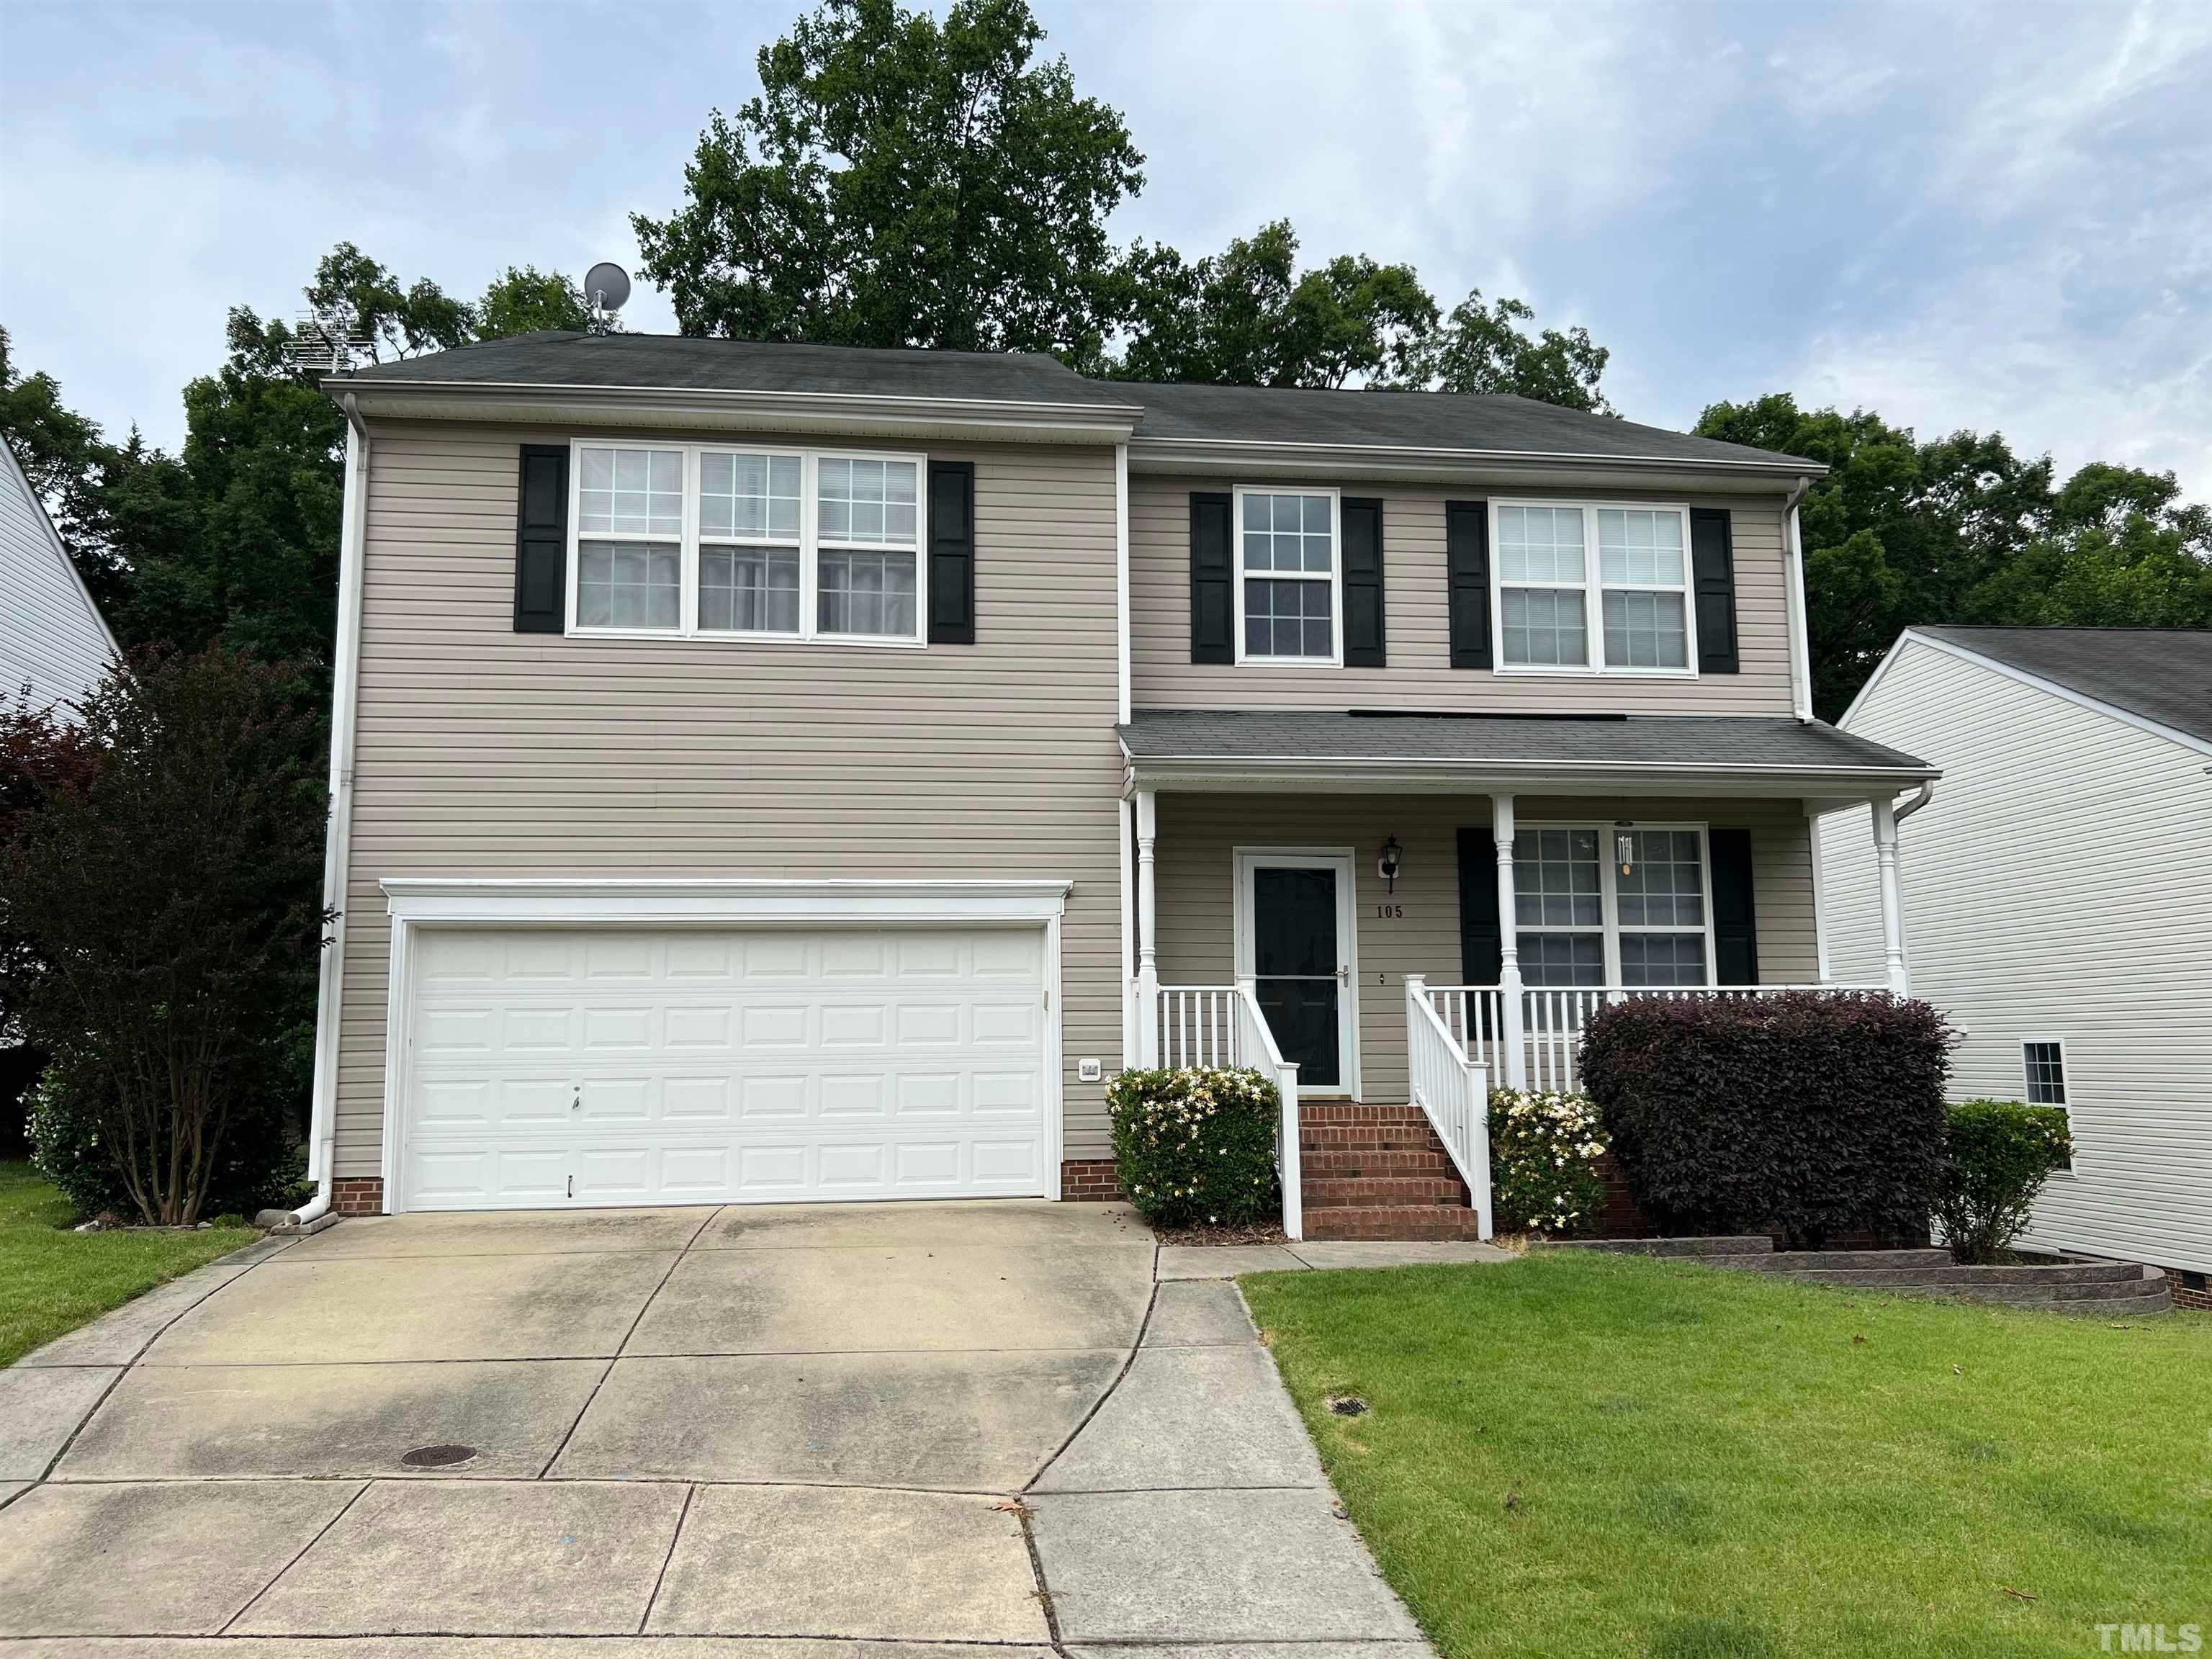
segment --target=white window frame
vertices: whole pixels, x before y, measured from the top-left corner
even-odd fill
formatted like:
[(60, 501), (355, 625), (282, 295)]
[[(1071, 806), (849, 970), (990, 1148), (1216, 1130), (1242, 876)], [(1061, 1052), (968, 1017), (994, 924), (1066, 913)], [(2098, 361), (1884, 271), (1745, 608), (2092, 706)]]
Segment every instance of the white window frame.
[[(1538, 498), (1495, 498), (1490, 502), (1488, 532), (1492, 672), (1510, 676), (1587, 678), (1602, 676), (1693, 679), (1698, 678), (1698, 647), (1696, 628), (1695, 573), (1689, 507), (1683, 503), (1662, 501), (1547, 500)], [(1678, 590), (1666, 584), (1607, 584), (1602, 580), (1596, 514), (1601, 510), (1668, 513), (1680, 517), (1682, 532), (1683, 580), (1679, 589), (1684, 599), (1686, 665), (1680, 668), (1636, 666), (1608, 664), (1604, 658), (1603, 594), (1607, 592), (1669, 592)], [(1504, 592), (1507, 587), (1536, 590), (1580, 591), (1583, 596), (1588, 661), (1584, 665), (1509, 664), (1504, 653)], [(1583, 520), (1584, 580), (1581, 583), (1504, 581), (1501, 539), (1502, 512), (1508, 508), (1579, 509)]]
[[(1232, 568), (1234, 575), (1234, 628), (1237, 664), (1297, 668), (1333, 668), (1343, 665), (1343, 573), (1340, 488), (1288, 483), (1236, 485), (1232, 492)], [(1248, 573), (1243, 564), (1245, 502), (1248, 495), (1327, 496), (1330, 502), (1331, 568), (1328, 575), (1331, 607), (1331, 652), (1327, 657), (1250, 654), (1246, 650), (1246, 584), (1248, 580), (1322, 580), (1318, 573), (1275, 572)]]
[[(572, 637), (702, 641), (744, 645), (833, 646), (908, 650), (927, 648), (928, 629), (928, 458), (925, 453), (764, 444), (748, 441), (676, 442), (655, 441), (629, 436), (578, 436), (570, 441), (566, 562), (565, 634)], [(801, 462), (799, 628), (797, 633), (702, 629), (698, 626), (702, 456), (707, 453), (797, 457)], [(580, 540), (668, 540), (665, 537), (585, 535), (580, 529), (581, 453), (586, 448), (681, 453), (684, 457), (683, 531), (681, 535), (679, 625), (676, 629), (582, 626), (577, 619)], [(823, 632), (818, 627), (818, 467), (823, 459), (858, 459), (909, 463), (915, 467), (915, 631), (912, 636), (877, 636)], [(839, 542), (830, 544), (830, 551), (903, 552), (896, 544)]]
[[(1594, 830), (1597, 833), (1600, 863), (1601, 927), (1535, 925), (1522, 928), (1515, 918), (1510, 923), (1517, 941), (1521, 933), (1602, 932), (1605, 987), (1623, 986), (1620, 942), (1623, 933), (1689, 934), (1699, 930), (1687, 927), (1623, 927), (1620, 921), (1617, 868), (1610, 838), (1620, 827), (1613, 821), (1523, 819), (1516, 823), (1516, 833), (1545, 830)], [(1709, 826), (1704, 822), (1666, 822), (1635, 820), (1628, 827), (1632, 831), (1691, 831), (1698, 840), (1706, 988), (1717, 985)], [(1651, 987), (1633, 988), (1659, 991), (1682, 988)], [(1546, 987), (1531, 988), (1561, 989), (1578, 988)]]
[[(2069, 1138), (2073, 1133), (2072, 1109), (2075, 1097), (2066, 1039), (2052, 1036), (2027, 1036), (2021, 1039), (2023, 1087), (2021, 1099), (2026, 1104), (2055, 1106), (2065, 1115)], [(2058, 1103), (2033, 1101), (2027, 1053), (2033, 1046), (2053, 1046), (2059, 1051), (2060, 1085), (2065, 1098)], [(2078, 1172), (2081, 1149), (2076, 1143), (2068, 1163), (2051, 1171), (2052, 1176), (2075, 1177)]]

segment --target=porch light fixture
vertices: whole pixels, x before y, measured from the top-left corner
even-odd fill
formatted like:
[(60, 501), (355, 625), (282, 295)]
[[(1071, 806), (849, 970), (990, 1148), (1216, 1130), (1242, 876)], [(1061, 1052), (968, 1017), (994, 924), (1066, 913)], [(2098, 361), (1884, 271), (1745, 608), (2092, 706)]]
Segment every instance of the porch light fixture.
[(1395, 893), (1395, 882), (1402, 867), (1402, 848), (1395, 835), (1388, 839), (1381, 849), (1377, 861), (1377, 873), (1386, 883), (1386, 890)]
[(1616, 855), (1620, 874), (1625, 877), (1632, 873), (1634, 844), (1632, 834), (1632, 820), (1616, 820)]

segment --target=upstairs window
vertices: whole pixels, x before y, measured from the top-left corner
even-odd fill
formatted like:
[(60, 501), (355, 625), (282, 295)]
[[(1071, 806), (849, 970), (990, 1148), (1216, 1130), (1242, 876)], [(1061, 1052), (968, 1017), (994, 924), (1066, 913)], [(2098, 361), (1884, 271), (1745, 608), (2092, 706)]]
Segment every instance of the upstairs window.
[(1340, 659), (1338, 629), (1340, 572), (1338, 496), (1334, 492), (1293, 494), (1240, 489), (1237, 496), (1237, 592), (1239, 660), (1334, 665)]
[(1692, 674), (1695, 647), (1685, 508), (1500, 501), (1494, 506), (1494, 572), (1497, 660), (1505, 672)]
[(920, 645), (926, 598), (921, 548), (921, 457), (580, 441), (574, 447), (575, 492), (571, 625), (574, 631)]
[(2063, 1044), (2057, 1042), (2032, 1042), (2023, 1044), (2025, 1078), (2027, 1103), (2063, 1106), (2068, 1105)]

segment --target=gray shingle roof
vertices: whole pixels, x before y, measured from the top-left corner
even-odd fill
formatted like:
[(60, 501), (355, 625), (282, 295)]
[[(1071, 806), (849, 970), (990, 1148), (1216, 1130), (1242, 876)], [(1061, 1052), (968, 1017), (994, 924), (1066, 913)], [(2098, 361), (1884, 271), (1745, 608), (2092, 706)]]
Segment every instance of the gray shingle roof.
[(1137, 760), (1449, 762), (1682, 769), (1705, 771), (1739, 769), (1887, 769), (1932, 777), (1939, 769), (1915, 757), (1826, 726), (1785, 718), (1683, 716), (1572, 717), (1330, 711), (1230, 711), (1139, 710), (1120, 731), (1125, 748)]
[(2212, 740), (2212, 630), (1946, 626), (1917, 627), (1914, 631), (1962, 647), (2201, 739)]
[(534, 385), (685, 390), (736, 390), (1046, 403), (1131, 407), (1137, 402), (1127, 388), (1085, 379), (1048, 355), (867, 349), (645, 334), (589, 335), (546, 330), (362, 368), (350, 380), (384, 384)]
[(489, 341), (362, 369), (329, 382), (397, 386), (446, 384), (788, 392), (1038, 403), (1142, 410), (1136, 438), (1402, 448), (1763, 467), (1822, 473), (1821, 464), (1509, 396), (1112, 382), (1081, 377), (1048, 355), (850, 348), (646, 334), (595, 336), (548, 331)]
[(1126, 392), (1145, 408), (1137, 438), (1231, 440), (1252, 442), (1431, 448), (1796, 467), (1815, 474), (1826, 471), (1822, 464), (1508, 395), (1129, 383)]

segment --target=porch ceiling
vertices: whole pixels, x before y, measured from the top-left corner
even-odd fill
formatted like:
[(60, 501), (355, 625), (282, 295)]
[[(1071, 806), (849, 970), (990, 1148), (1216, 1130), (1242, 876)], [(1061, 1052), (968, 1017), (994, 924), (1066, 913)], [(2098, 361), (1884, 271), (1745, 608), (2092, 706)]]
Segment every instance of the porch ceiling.
[(1557, 794), (1884, 796), (1941, 775), (1930, 763), (1823, 724), (1784, 718), (1688, 716), (1532, 716), (1452, 712), (1139, 710), (1118, 731), (1134, 787), (1158, 789), (1331, 790), (1449, 793), (1501, 792)]

